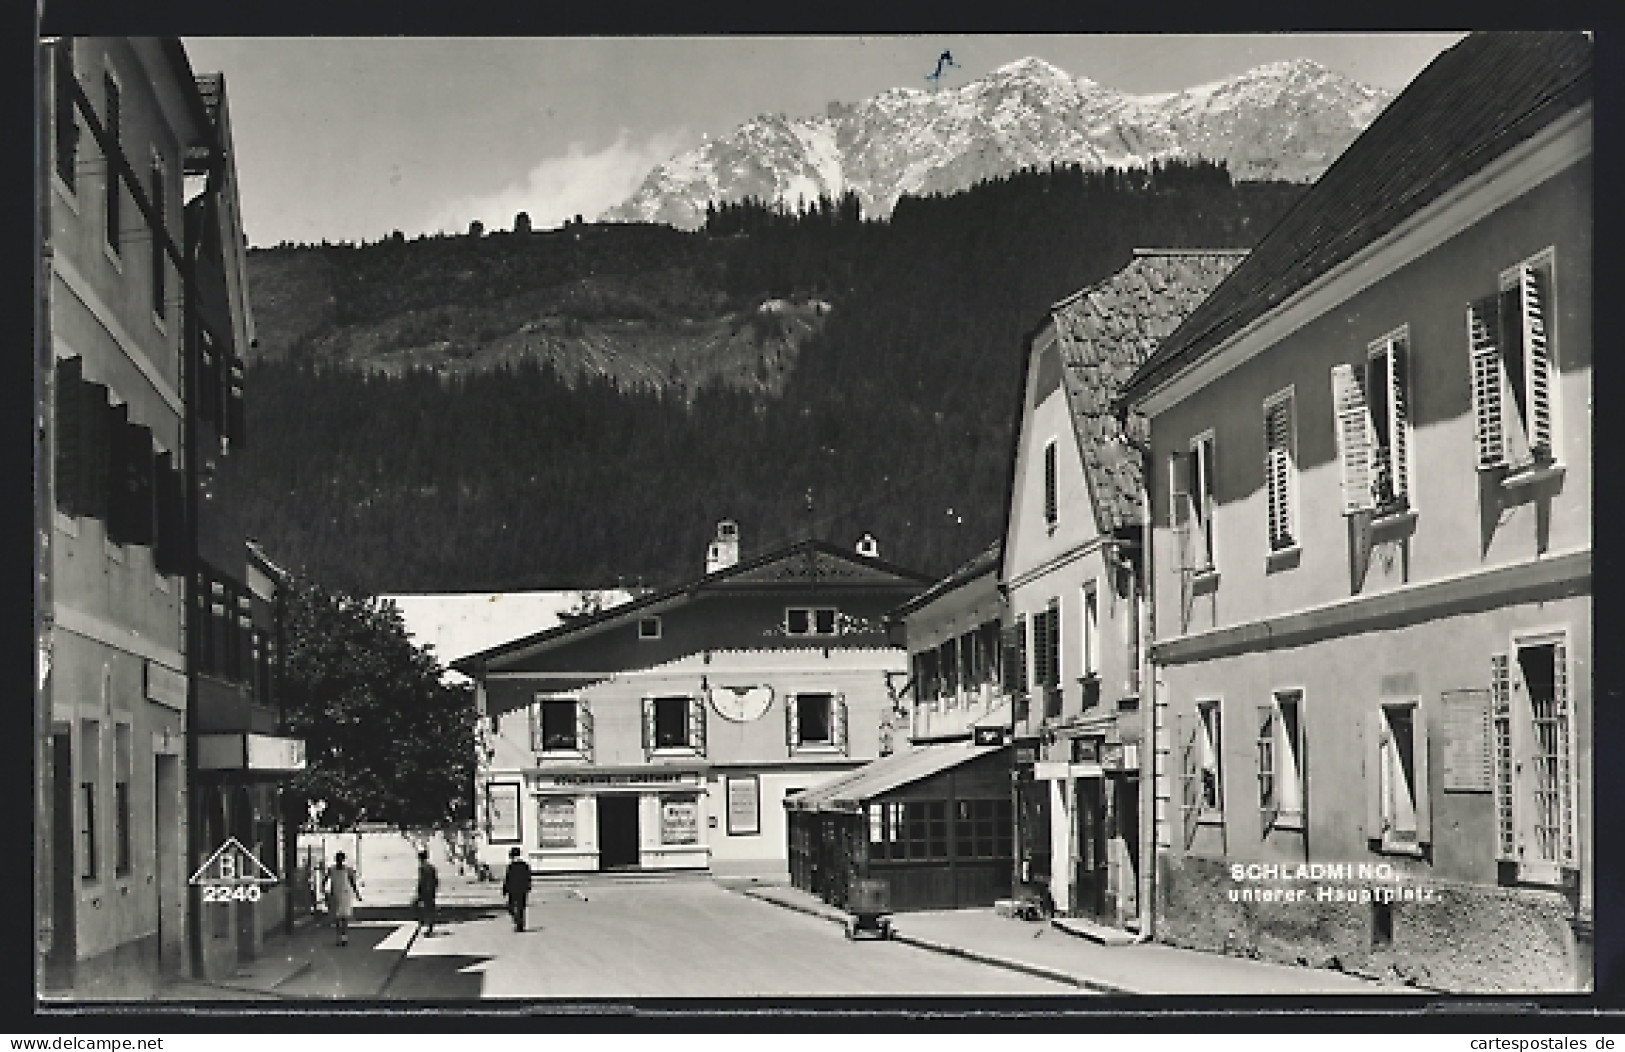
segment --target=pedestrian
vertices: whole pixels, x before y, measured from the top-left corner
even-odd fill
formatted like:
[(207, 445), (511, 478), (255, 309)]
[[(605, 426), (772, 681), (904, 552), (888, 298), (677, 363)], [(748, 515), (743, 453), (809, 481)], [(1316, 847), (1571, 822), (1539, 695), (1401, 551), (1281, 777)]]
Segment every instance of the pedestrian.
[(429, 860), (429, 852), (425, 849), (419, 851), (418, 881), (414, 905), (417, 909), (419, 923), (425, 927), (425, 937), (433, 935), (436, 916), (436, 897), (438, 885), (438, 875), (436, 869)]
[(532, 871), (528, 864), (520, 857), (521, 851), (517, 846), (509, 851), (510, 860), (503, 884), (503, 892), (506, 898), (508, 910), (513, 919), (516, 931), (524, 931), (527, 899), (532, 887)]
[(355, 870), (345, 865), (346, 855), (343, 851), (336, 853), (334, 866), (329, 869), (324, 890), (329, 909), (334, 919), (339, 946), (347, 945), (347, 930), (354, 913), (355, 903), (362, 898)]

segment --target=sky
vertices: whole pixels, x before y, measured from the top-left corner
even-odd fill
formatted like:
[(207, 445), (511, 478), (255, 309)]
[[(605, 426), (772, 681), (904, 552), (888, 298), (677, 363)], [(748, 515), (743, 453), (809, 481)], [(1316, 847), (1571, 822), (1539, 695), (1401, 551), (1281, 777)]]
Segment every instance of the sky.
[(631, 194), (651, 167), (762, 113), (819, 116), (831, 101), (854, 102), (897, 86), (925, 89), (939, 53), (950, 50), (959, 68), (947, 70), (942, 87), (957, 87), (1021, 57), (1034, 56), (1107, 87), (1138, 94), (1172, 91), (1234, 75), (1266, 62), (1308, 57), (1366, 84), (1399, 90), (1461, 33), (1399, 34), (1133, 35), (746, 37), (434, 38), (183, 38), (195, 71), (225, 73), (246, 231), (252, 245), (377, 240), (392, 233), (462, 232), (477, 218), (490, 230), (510, 230), (517, 211), (528, 212), (536, 229), (552, 228), (579, 213), (589, 220)]

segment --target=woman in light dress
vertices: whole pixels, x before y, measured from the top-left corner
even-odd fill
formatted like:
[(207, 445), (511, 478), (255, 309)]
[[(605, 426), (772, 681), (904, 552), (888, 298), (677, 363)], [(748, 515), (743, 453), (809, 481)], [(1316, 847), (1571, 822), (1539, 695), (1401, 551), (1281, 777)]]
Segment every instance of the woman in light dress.
[(335, 857), (335, 864), (328, 872), (324, 889), (329, 910), (333, 917), (340, 947), (347, 944), (347, 930), (354, 913), (355, 902), (361, 899), (358, 883), (354, 869), (345, 865), (346, 857), (345, 852), (338, 852)]

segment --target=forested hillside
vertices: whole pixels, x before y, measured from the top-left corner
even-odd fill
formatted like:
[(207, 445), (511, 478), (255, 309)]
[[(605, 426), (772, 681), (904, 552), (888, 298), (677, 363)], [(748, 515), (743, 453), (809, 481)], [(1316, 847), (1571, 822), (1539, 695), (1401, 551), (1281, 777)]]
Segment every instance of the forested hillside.
[[(1135, 247), (1247, 247), (1303, 192), (1298, 184), (1234, 184), (1220, 167), (1198, 164), (1123, 173), (1063, 168), (1022, 172), (950, 197), (905, 198), (887, 222), (867, 222), (827, 202), (798, 217), (752, 205), (723, 208), (699, 234), (630, 227), (626, 237), (649, 239), (634, 251), (602, 251), (585, 274), (555, 260), (533, 264), (553, 285), (613, 275), (635, 290), (641, 272), (681, 270), (695, 294), (736, 310), (776, 297), (829, 303), (829, 311), (778, 384), (763, 386), (714, 373), (684, 390), (654, 385), (631, 389), (603, 376), (565, 375), (550, 364), (523, 357), (480, 370), (368, 374), (303, 350), (256, 361), (248, 372), (249, 445), (217, 483), (217, 500), (244, 515), (247, 528), (276, 557), (331, 583), (387, 592), (659, 584), (697, 575), (716, 519), (739, 520), (745, 557), (809, 532), (845, 544), (867, 530), (878, 536), (883, 557), (931, 573), (944, 573), (999, 535), (1024, 338), (1052, 302), (1121, 268)], [(370, 270), (354, 263), (380, 246), (277, 250), (325, 253), (332, 299), (311, 329), (364, 317), (386, 323), (401, 310), (446, 309), (477, 299), (526, 294), (525, 265), (484, 263), (498, 236), (432, 240), (442, 264), (411, 253), (425, 242), (385, 245), (398, 259)], [(460, 283), (446, 279), (448, 265), (495, 277)], [(781, 325), (775, 314), (755, 311), (753, 325)], [(617, 231), (596, 227), (607, 246)]]

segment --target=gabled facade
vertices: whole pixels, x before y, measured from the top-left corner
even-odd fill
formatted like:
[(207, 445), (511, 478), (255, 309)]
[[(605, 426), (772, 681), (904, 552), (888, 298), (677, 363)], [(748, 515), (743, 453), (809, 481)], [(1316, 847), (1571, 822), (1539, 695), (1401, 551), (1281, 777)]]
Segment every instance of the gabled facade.
[(883, 615), (929, 583), (927, 578), (874, 558), (811, 539), (738, 563), (737, 530), (727, 522), (707, 558), (705, 577), (462, 659), (453, 667), (475, 679), (485, 729), (478, 806), (487, 861), (495, 866), (517, 844), (537, 870), (689, 869), (782, 875), (788, 858), (782, 799), (877, 757), (906, 669), (904, 652), (888, 644)]
[(1045, 889), (1057, 910), (1120, 925), (1142, 922), (1141, 856), (1143, 723), (1140, 710), (1141, 500), (1137, 459), (1114, 413), (1113, 398), (1119, 384), (1239, 260), (1238, 251), (1140, 251), (1112, 277), (1055, 305), (1029, 341), (1000, 574), (1008, 600), (1017, 743), (1019, 880)]
[[(1149, 418), (1159, 765), (1157, 812), (1159, 937), (1183, 944), (1397, 972), (1428, 986), (1456, 989), (1573, 989), (1590, 982), (1591, 850), (1591, 42), (1581, 34), (1476, 34), (1437, 58), (1133, 377), (1125, 401)], [(1311, 863), (1379, 867), (1385, 877), (1311, 884), (1234, 866)], [(1393, 901), (1323, 899), (1320, 894), (1378, 885)], [(1306, 889), (1302, 902), (1254, 900), (1257, 891)]]
[[(210, 810), (198, 790), (200, 729), (274, 732), (272, 598), (250, 592), (242, 531), (215, 530), (214, 563), (234, 572), (228, 577), (199, 577), (200, 477), (242, 431), (241, 370), (236, 354), (251, 338), (222, 82), (195, 78), (178, 39), (58, 38), (43, 45), (39, 193), (42, 245), (38, 368), (41, 447), (36, 462), (40, 591), (38, 867), (44, 991), (82, 997), (145, 995), (167, 976), (206, 968), (205, 947), (224, 944), (209, 960), (251, 951), (259, 930), (285, 916), (280, 887), (256, 902), (203, 909), (187, 878), (216, 846), (196, 840)], [(217, 681), (231, 696), (216, 703), (199, 695), (199, 683)], [(209, 937), (200, 924), (205, 914), (225, 917), (227, 932)]]

